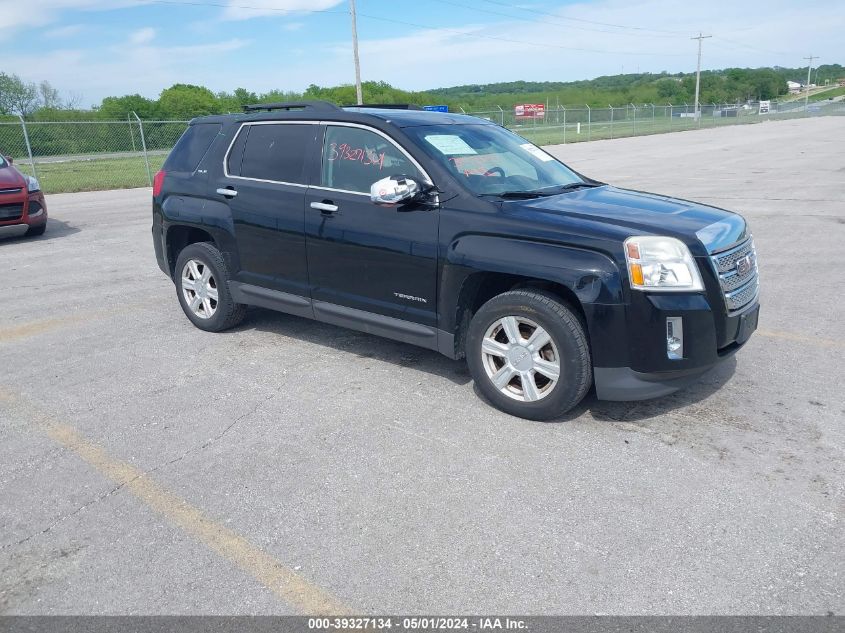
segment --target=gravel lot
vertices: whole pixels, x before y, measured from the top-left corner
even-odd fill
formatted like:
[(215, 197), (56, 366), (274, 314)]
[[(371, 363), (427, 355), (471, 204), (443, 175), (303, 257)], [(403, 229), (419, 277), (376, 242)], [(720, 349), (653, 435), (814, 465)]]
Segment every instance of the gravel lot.
[(238, 330), (215, 335), (196, 330), (181, 313), (172, 285), (156, 267), (150, 236), (149, 189), (50, 196), (50, 227), (43, 239), (0, 238), (0, 614), (295, 613), (326, 609), (376, 613), (655, 614), (820, 614), (845, 612), (843, 503), (845, 411), (845, 276), (841, 270), (845, 227), (845, 118), (830, 117), (560, 146), (551, 149), (578, 170), (614, 184), (690, 198), (740, 211), (750, 220), (757, 242), (763, 288), (760, 330), (738, 356), (683, 392), (648, 403), (601, 403), (591, 396), (572, 415), (556, 423), (534, 423), (507, 416), (478, 400), (464, 364), (410, 346), (259, 309)]

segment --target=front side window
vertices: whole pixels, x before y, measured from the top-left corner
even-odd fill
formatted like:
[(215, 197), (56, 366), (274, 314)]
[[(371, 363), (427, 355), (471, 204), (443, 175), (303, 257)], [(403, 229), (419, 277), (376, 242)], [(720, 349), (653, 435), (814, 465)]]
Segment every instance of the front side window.
[[(306, 153), (315, 136), (316, 124), (254, 124), (243, 127), (233, 147), (229, 159), (230, 174), (248, 178), (288, 183), (304, 184), (304, 170)], [(237, 158), (232, 158), (244, 134), (243, 152), (238, 169)]]
[(362, 128), (330, 125), (326, 130), (322, 155), (321, 186), (330, 188), (363, 193), (369, 193), (372, 184), (378, 180), (395, 175), (411, 176), (423, 182), (425, 178), (410, 159), (393, 143), (379, 134)]
[(466, 124), (411, 127), (404, 131), (414, 138), (427, 153), (450, 170), (475, 193), (481, 195), (494, 195), (506, 192), (534, 192), (581, 182), (581, 178), (551, 155), (521, 137), (499, 126), (487, 124)]

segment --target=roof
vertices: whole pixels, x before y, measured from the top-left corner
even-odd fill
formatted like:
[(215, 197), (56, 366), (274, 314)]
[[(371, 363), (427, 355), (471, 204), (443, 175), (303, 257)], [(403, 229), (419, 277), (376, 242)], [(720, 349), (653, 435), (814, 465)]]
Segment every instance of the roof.
[(353, 106), (341, 108), (307, 108), (295, 110), (280, 109), (276, 110), (256, 110), (243, 113), (198, 117), (190, 123), (224, 123), (254, 121), (285, 120), (331, 121), (390, 124), (400, 128), (430, 125), (493, 124), (487, 120), (467, 115), (410, 109), (360, 107)]

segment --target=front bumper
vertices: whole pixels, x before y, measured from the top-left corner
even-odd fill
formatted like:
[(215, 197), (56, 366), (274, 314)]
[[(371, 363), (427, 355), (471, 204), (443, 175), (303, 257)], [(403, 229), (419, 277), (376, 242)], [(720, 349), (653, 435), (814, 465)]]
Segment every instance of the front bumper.
[[(757, 326), (759, 315), (759, 304), (756, 300), (737, 314), (728, 314), (722, 304), (713, 309), (704, 295), (636, 294), (629, 305), (617, 307), (590, 331), (594, 363), (594, 381), (597, 397), (603, 400), (641, 400), (665, 396), (692, 383), (717, 364), (729, 358), (743, 347)], [(667, 351), (666, 318), (681, 317), (683, 324), (683, 358), (669, 358)], [(611, 325), (612, 329), (602, 332), (602, 327)]]
[(43, 193), (39, 191), (29, 193), (24, 190), (22, 192), (13, 194), (5, 194), (0, 197), (0, 228), (11, 227), (24, 227), (28, 228), (41, 226), (47, 222), (48, 217), (46, 204)]

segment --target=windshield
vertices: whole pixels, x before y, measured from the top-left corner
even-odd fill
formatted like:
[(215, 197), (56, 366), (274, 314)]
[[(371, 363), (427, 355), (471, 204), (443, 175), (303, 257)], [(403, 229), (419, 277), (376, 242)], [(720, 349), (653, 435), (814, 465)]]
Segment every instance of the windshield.
[(519, 136), (499, 126), (487, 124), (468, 124), (410, 127), (403, 130), (410, 136), (434, 158), (453, 172), (470, 190), (479, 195), (494, 195), (506, 193), (533, 192), (582, 182), (581, 178), (551, 155)]

